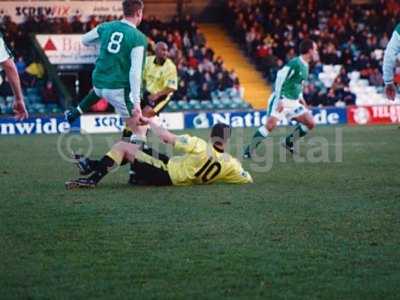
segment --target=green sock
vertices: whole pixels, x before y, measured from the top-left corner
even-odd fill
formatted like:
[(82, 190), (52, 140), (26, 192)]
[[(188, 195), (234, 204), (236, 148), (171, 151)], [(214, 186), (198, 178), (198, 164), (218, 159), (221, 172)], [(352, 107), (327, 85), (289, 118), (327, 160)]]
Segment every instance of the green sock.
[(295, 141), (305, 136), (308, 132), (309, 131), (307, 127), (301, 124), (298, 124), (295, 128), (293, 132), (286, 137), (285, 141), (287, 146), (292, 147), (293, 147)]
[(101, 98), (102, 97), (97, 96), (97, 94), (93, 91), (95, 90), (91, 90), (79, 104), (76, 109), (79, 113), (80, 114), (87, 113), (85, 112), (89, 111), (90, 107), (98, 102)]
[(250, 145), (247, 146), (245, 152), (246, 154), (250, 154), (252, 150), (253, 150), (258, 147), (258, 146), (264, 139), (268, 137), (269, 133), (267, 129), (263, 126), (256, 131), (252, 138)]
[(83, 114), (88, 111), (91, 106), (99, 101), (101, 98), (98, 96), (96, 94), (92, 89), (79, 104), (76, 108), (73, 108), (67, 116), (68, 122), (72, 123), (77, 119)]

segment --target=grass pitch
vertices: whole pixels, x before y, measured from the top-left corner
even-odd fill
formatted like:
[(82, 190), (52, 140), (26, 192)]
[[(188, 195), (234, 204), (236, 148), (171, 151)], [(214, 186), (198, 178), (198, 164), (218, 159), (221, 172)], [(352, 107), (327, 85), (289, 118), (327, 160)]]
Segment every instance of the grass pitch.
[[(0, 137), (0, 299), (284, 299), (398, 299), (400, 292), (400, 183), (399, 169), (400, 130), (394, 127), (339, 127), (343, 137), (342, 142), (334, 128), (320, 127), (306, 140), (318, 143), (317, 136), (327, 138), (321, 152), (327, 152), (328, 162), (297, 162), (291, 157), (280, 158), (278, 139), (274, 138), (272, 171), (266, 172), (252, 172), (256, 184), (244, 186), (221, 185), (165, 188), (126, 186), (127, 170), (120, 170), (107, 178), (96, 190), (65, 191), (63, 183), (68, 179), (77, 177), (76, 170), (61, 158), (57, 149), (58, 136)], [(94, 135), (93, 140), (94, 156), (101, 156), (118, 136)], [(321, 150), (310, 151), (316, 144), (301, 145), (301, 155), (311, 158)], [(245, 169), (265, 169), (265, 161), (260, 163), (244, 162)], [(87, 147), (87, 143), (74, 136), (73, 147)], [(247, 142), (254, 130), (244, 130), (244, 138)], [(191, 133), (206, 138), (207, 131), (199, 130)], [(237, 152), (235, 145), (243, 143), (238, 138), (232, 142), (233, 152)], [(273, 136), (281, 136), (287, 130), (281, 129)], [(68, 148), (64, 142), (60, 149)]]

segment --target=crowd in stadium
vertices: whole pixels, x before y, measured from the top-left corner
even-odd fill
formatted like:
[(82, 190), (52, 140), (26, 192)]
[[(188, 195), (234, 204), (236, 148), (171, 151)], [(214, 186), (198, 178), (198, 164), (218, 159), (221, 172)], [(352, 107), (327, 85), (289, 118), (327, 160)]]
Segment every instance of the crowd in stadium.
[[(224, 97), (224, 93), (240, 95), (240, 83), (234, 70), (227, 70), (221, 57), (215, 57), (213, 50), (207, 47), (205, 37), (198, 29), (197, 25), (189, 15), (182, 18), (175, 17), (169, 22), (163, 22), (153, 17), (143, 20), (139, 29), (149, 37), (152, 42), (165, 41), (169, 47), (169, 57), (176, 63), (179, 79), (179, 88), (172, 98), (176, 100), (209, 100), (213, 97)], [(3, 18), (1, 29), (5, 34), (5, 39), (14, 51), (16, 55), (16, 61), (24, 89), (35, 88), (40, 89), (45, 101), (53, 101), (49, 95), (55, 95), (51, 83), (46, 83), (43, 66), (37, 60), (33, 50), (26, 44), (31, 33), (48, 33), (57, 34), (84, 33), (90, 30), (102, 22), (114, 20), (117, 16), (93, 17), (86, 21), (82, 21), (76, 16), (69, 19), (63, 18), (48, 18), (43, 17), (28, 18), (23, 24), (17, 24), (7, 17)], [(5, 82), (0, 88), (0, 96), (11, 96), (11, 90)]]
[[(393, 29), (397, 23), (400, 4), (394, 0), (380, 0), (373, 4), (367, 5), (352, 5), (350, 1), (343, 0), (335, 1), (317, 1), (313, 0), (291, 1), (281, 1), (265, 0), (253, 1), (251, 5), (243, 1), (231, 0), (227, 2), (225, 17), (226, 24), (233, 36), (242, 46), (268, 80), (272, 83), (275, 77), (276, 72), (283, 64), (296, 55), (296, 48), (301, 40), (308, 37), (317, 41), (319, 48), (321, 63), (312, 68), (311, 81), (306, 85), (304, 97), (311, 105), (333, 105), (339, 101), (349, 104), (353, 104), (356, 96), (350, 92), (348, 74), (353, 71), (359, 71), (362, 78), (367, 79), (372, 86), (383, 86), (383, 81), (381, 73), (383, 53), (382, 49), (386, 47)], [(318, 76), (322, 69), (322, 64), (329, 65), (342, 65), (343, 69), (339, 74), (331, 87), (327, 88), (318, 80)], [(395, 78), (400, 79), (400, 71)]]

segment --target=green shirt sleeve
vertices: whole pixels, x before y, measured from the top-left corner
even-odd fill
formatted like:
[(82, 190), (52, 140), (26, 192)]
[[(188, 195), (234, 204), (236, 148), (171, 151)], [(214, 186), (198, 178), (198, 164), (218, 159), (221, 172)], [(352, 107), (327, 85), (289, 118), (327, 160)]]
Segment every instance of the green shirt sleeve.
[(395, 30), (399, 35), (400, 33), (400, 23), (396, 26)]

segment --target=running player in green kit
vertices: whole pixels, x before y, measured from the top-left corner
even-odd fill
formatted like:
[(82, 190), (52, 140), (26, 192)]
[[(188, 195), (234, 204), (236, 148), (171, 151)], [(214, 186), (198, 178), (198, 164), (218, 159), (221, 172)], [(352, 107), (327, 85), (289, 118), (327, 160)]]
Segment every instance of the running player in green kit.
[(293, 133), (286, 137), (284, 145), (292, 154), (294, 151), (294, 143), (297, 138), (303, 137), (311, 130), (315, 127), (315, 122), (312, 115), (308, 110), (302, 94), (303, 85), (303, 81), (307, 80), (309, 72), (309, 63), (319, 59), (317, 46), (314, 41), (307, 39), (301, 42), (299, 48), (300, 52), (300, 56), (291, 59), (277, 74), (274, 91), (269, 100), (267, 112), (267, 120), (266, 124), (257, 130), (252, 139), (251, 144), (247, 146), (243, 155), (244, 158), (251, 158), (252, 152), (273, 130), (278, 124), (281, 119), (285, 117), (289, 120), (293, 119), (299, 122)]
[(132, 117), (133, 113), (141, 115), (141, 110), (140, 106), (141, 96), (142, 75), (145, 62), (147, 46), (147, 37), (137, 29), (142, 19), (144, 6), (142, 0), (123, 0), (122, 3), (124, 17), (122, 20), (103, 23), (87, 33), (82, 38), (82, 42), (86, 47), (97, 42), (100, 46), (100, 52), (96, 62), (92, 77), (93, 89), (85, 98), (77, 108), (66, 112), (67, 119), (78, 116), (88, 108), (79, 106), (83, 105), (90, 105), (96, 102), (101, 98), (105, 98), (115, 109), (116, 113), (126, 120)]

